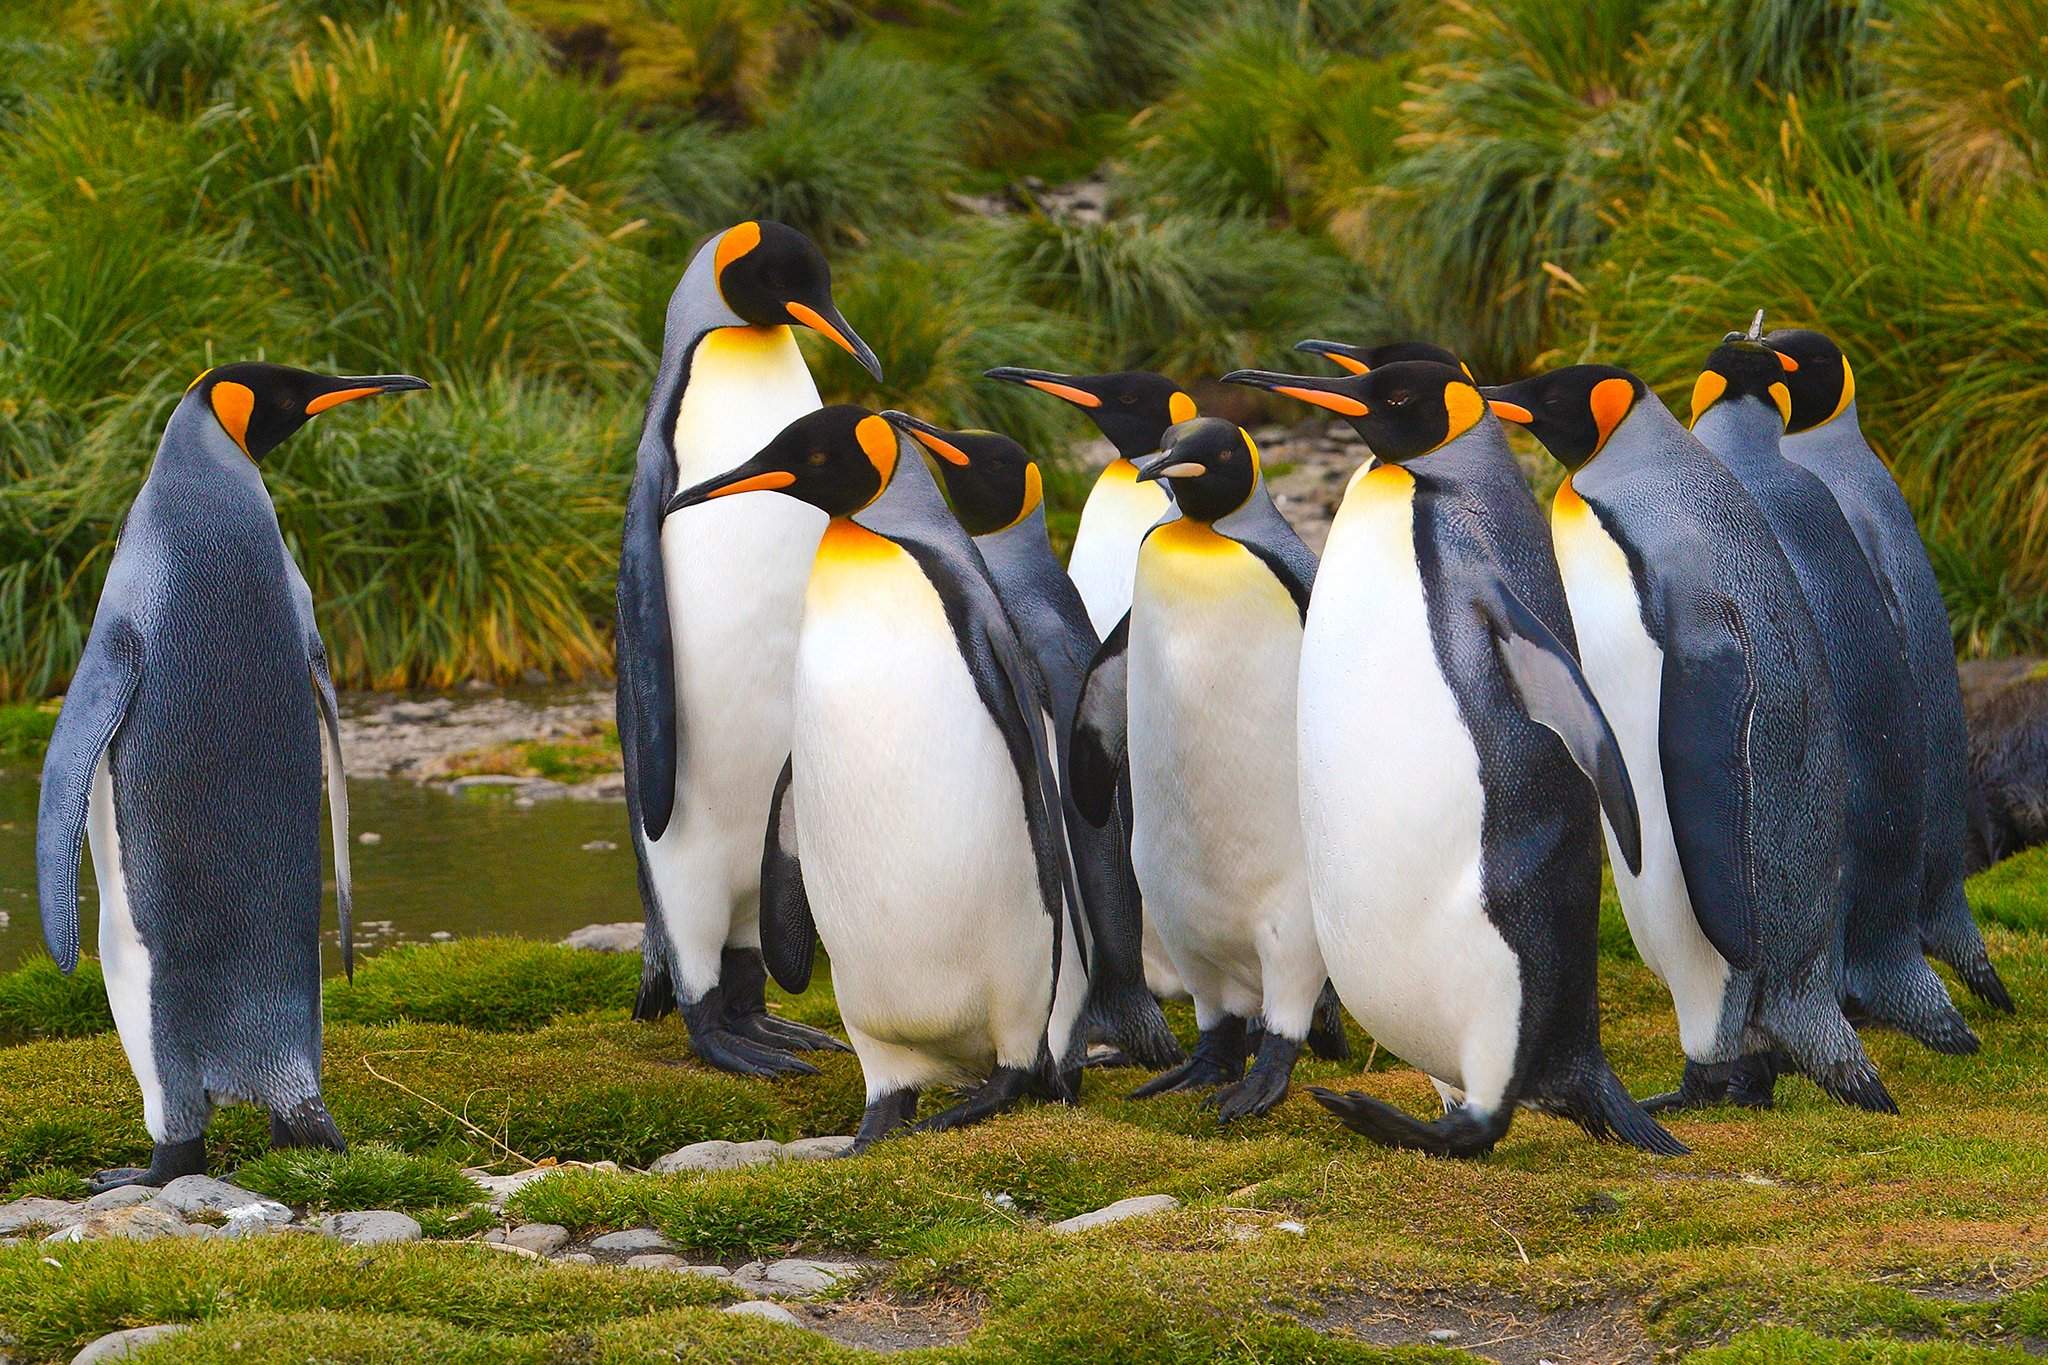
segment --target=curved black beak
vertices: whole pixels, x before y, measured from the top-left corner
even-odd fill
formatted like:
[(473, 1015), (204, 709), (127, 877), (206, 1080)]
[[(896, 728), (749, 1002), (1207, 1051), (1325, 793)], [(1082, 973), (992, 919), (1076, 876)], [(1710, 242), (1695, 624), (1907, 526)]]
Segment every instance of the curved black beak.
[(794, 321), (822, 335), (849, 353), (880, 383), (883, 379), (883, 371), (878, 359), (870, 347), (848, 324), (828, 296), (814, 305), (793, 301), (785, 306)]
[(880, 415), (898, 429), (911, 435), (916, 442), (939, 459), (949, 464), (964, 467), (971, 463), (970, 457), (952, 438), (952, 432), (899, 410), (885, 410)]
[(1517, 398), (1518, 384), (1480, 386), (1479, 391), (1496, 417), (1505, 422), (1526, 426), (1535, 420), (1534, 412)]
[(307, 403), (305, 413), (309, 417), (356, 399), (384, 394), (431, 389), (431, 385), (423, 379), (407, 374), (390, 375), (336, 376), (324, 378), (321, 391)]
[(664, 516), (721, 497), (757, 491), (775, 491), (789, 488), (796, 483), (795, 474), (767, 463), (758, 456), (727, 472), (680, 491), (669, 501), (664, 510)]
[(1096, 408), (1102, 405), (1102, 398), (1079, 386), (1075, 376), (1044, 370), (1005, 366), (984, 371), (984, 377), (1025, 385), (1053, 395), (1082, 408)]
[(1369, 410), (1366, 404), (1350, 394), (1349, 386), (1355, 376), (1320, 376), (1298, 375), (1259, 370), (1237, 370), (1222, 376), (1221, 382), (1259, 388), (1310, 403), (1348, 417), (1365, 416)]
[(1296, 343), (1292, 349), (1298, 352), (1319, 355), (1332, 361), (1351, 374), (1363, 374), (1370, 368), (1360, 355), (1361, 348), (1344, 343), (1318, 339), (1305, 339)]

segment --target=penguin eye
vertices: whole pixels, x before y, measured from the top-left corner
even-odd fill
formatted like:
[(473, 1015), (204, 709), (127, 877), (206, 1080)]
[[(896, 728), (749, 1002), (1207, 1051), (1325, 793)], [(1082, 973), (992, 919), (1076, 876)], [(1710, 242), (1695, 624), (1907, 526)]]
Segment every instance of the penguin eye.
[(1408, 390), (1396, 390), (1387, 400), (1390, 406), (1398, 407), (1403, 406), (1411, 401), (1412, 395)]
[(1132, 393), (1126, 393), (1119, 398), (1119, 402), (1125, 406), (1131, 406), (1135, 404), (1137, 400), (1137, 395)]
[(807, 457), (807, 463), (813, 467), (821, 467), (829, 461), (829, 455), (826, 451), (814, 450)]

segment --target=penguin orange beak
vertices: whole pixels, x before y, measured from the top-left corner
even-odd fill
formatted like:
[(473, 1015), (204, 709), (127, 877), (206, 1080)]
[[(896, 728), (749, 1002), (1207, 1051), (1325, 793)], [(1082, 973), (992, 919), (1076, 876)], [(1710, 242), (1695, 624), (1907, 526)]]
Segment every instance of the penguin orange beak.
[(1345, 417), (1363, 417), (1370, 411), (1366, 403), (1348, 394), (1345, 387), (1351, 376), (1335, 377), (1305, 376), (1255, 370), (1237, 370), (1222, 376), (1221, 382), (1260, 388), (1321, 407)]
[(788, 470), (764, 465), (757, 461), (749, 461), (723, 475), (702, 482), (678, 493), (670, 500), (664, 511), (664, 516), (721, 497), (760, 491), (778, 491), (790, 488), (797, 482), (796, 475)]
[(1358, 354), (1359, 348), (1343, 343), (1325, 340), (1307, 339), (1296, 343), (1293, 349), (1298, 352), (1321, 355), (1352, 375), (1368, 373), (1370, 367)]
[(956, 466), (965, 467), (971, 463), (970, 456), (948, 438), (950, 434), (943, 429), (899, 410), (886, 410), (879, 414), (897, 428), (904, 431), (939, 459)]
[(1158, 481), (1163, 479), (1199, 477), (1207, 472), (1207, 467), (1197, 461), (1179, 459), (1173, 451), (1169, 450), (1138, 466), (1136, 477), (1138, 481)]
[(1007, 366), (994, 368), (984, 371), (984, 377), (1022, 384), (1052, 395), (1079, 407), (1090, 409), (1101, 407), (1103, 401), (1101, 397), (1077, 385), (1073, 376), (1048, 371)]
[(387, 375), (338, 377), (327, 380), (330, 387), (306, 403), (305, 415), (311, 417), (345, 403), (380, 394), (426, 390), (432, 388), (428, 382), (414, 375)]
[(829, 299), (823, 299), (818, 306), (796, 301), (786, 303), (785, 308), (792, 320), (822, 335), (852, 356), (879, 382), (883, 379), (882, 367), (871, 348), (853, 330)]

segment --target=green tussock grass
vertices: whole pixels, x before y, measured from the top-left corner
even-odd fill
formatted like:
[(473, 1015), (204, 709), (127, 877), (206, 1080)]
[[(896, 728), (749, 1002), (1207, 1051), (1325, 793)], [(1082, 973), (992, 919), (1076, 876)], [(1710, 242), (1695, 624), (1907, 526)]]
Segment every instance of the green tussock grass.
[(0, 1045), (38, 1038), (80, 1037), (105, 1032), (114, 1026), (98, 961), (82, 958), (73, 974), (64, 975), (50, 957), (36, 956), (22, 966), (0, 974)]
[(482, 1191), (452, 1162), (410, 1155), (384, 1146), (358, 1143), (345, 1154), (304, 1148), (272, 1150), (243, 1164), (235, 1174), (236, 1183), (290, 1205), (323, 1209), (365, 1209), (424, 1210), (469, 1204), (482, 1198)]
[(352, 982), (328, 982), (323, 1012), (332, 1021), (370, 1025), (403, 1021), (454, 1024), (489, 1032), (525, 1032), (567, 1015), (630, 1006), (641, 968), (638, 955), (581, 951), (515, 938), (480, 937), (449, 944), (402, 945), (363, 961)]
[(46, 704), (0, 704), (0, 763), (33, 764), (41, 761), (55, 725), (56, 710)]

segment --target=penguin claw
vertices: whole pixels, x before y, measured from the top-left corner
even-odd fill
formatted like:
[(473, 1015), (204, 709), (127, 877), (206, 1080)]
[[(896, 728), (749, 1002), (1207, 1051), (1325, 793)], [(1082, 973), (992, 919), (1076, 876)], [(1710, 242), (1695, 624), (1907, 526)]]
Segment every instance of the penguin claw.
[(692, 1046), (699, 1060), (717, 1069), (737, 1074), (765, 1077), (820, 1074), (817, 1068), (786, 1051), (751, 1041), (736, 1032), (708, 1032), (692, 1037)]
[(103, 1170), (87, 1178), (84, 1183), (89, 1194), (96, 1195), (115, 1189), (133, 1185), (160, 1185), (165, 1182), (149, 1180), (150, 1172), (144, 1168), (128, 1167)]
[(1204, 1107), (1217, 1108), (1219, 1125), (1227, 1125), (1240, 1118), (1263, 1116), (1279, 1104), (1288, 1094), (1290, 1079), (1287, 1074), (1255, 1069), (1242, 1080), (1212, 1093), (1203, 1100)]
[(850, 1045), (828, 1033), (794, 1021), (763, 1013), (742, 1016), (729, 1021), (731, 1031), (746, 1039), (770, 1048), (800, 1051), (852, 1051)]
[(1128, 1099), (1148, 1098), (1163, 1094), (1206, 1089), (1237, 1082), (1240, 1077), (1211, 1059), (1198, 1054), (1178, 1068), (1162, 1073), (1129, 1093)]

